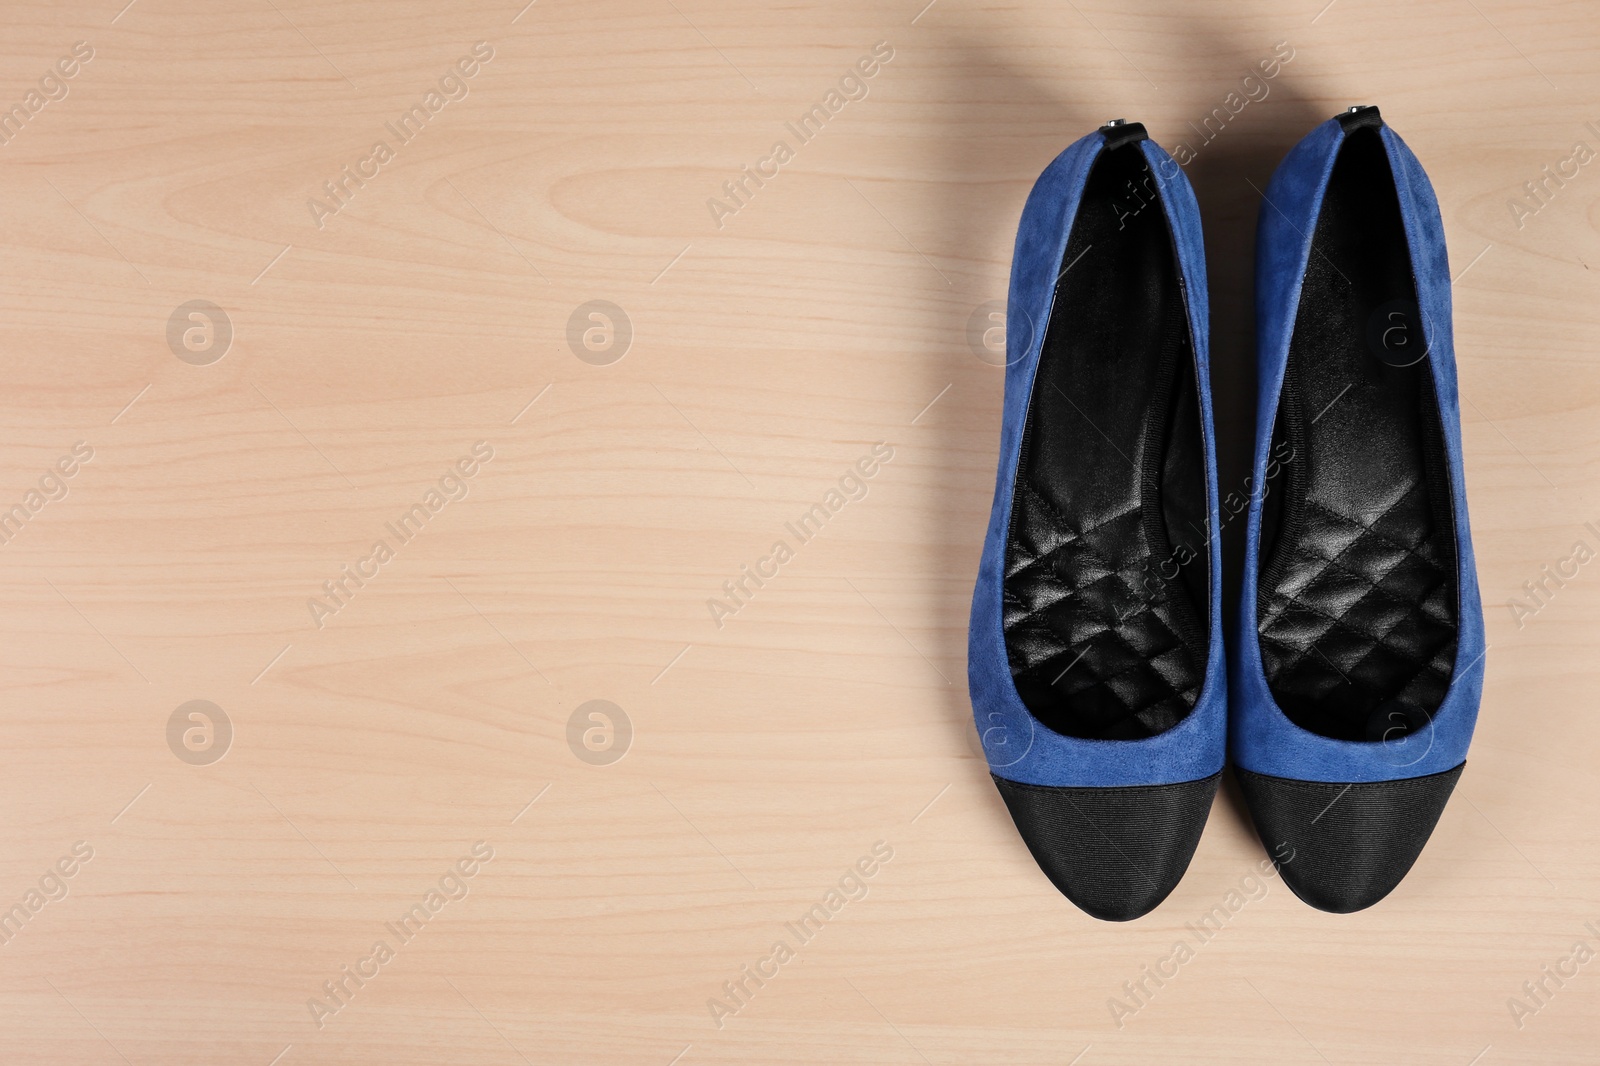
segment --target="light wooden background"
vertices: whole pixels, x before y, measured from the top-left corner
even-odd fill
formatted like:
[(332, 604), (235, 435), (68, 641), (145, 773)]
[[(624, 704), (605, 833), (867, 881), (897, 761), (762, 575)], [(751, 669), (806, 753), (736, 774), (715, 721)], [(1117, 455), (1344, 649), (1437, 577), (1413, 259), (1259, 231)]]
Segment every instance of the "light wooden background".
[[(1578, 971), (1519, 1027), (1507, 1002), (1599, 929), (1600, 563), (1587, 565), (1520, 627), (1507, 602), (1596, 533), (1600, 162), (1582, 168), (1521, 223), (1508, 205), (1583, 142), (1600, 151), (1600, 16), (1591, 5), (1474, 0), (1176, 4), (922, 2), (719, 4), (709, 0), (393, 2), (107, 0), (8, 4), (0, 50), (0, 104), (19, 103), (82, 40), (94, 56), (0, 148), (2, 411), (0, 510), (18, 505), (80, 440), (94, 453), (0, 550), (1, 907), (23, 904), (80, 840), (93, 854), (0, 948), (0, 1062), (57, 1064), (616, 1063), (1594, 1063), (1600, 1023), (1600, 961)], [(1466, 776), (1412, 876), (1375, 910), (1344, 918), (1311, 911), (1274, 880), (1119, 1029), (1107, 1004), (1252, 873), (1263, 854), (1230, 785), (1219, 799), (1188, 877), (1154, 916), (1120, 927), (1090, 920), (1057, 896), (1022, 848), (979, 758), (964, 685), (966, 609), (992, 488), (1002, 380), (969, 341), (973, 313), (1004, 296), (1014, 226), (1031, 180), (1063, 146), (1112, 116), (1141, 120), (1171, 148), (1283, 40), (1294, 59), (1187, 167), (1206, 216), (1223, 491), (1242, 483), (1252, 414), (1248, 303), (1257, 189), (1304, 131), (1350, 103), (1376, 103), (1427, 164), (1443, 205), (1454, 269), (1468, 479), (1491, 646), (1482, 719)], [(706, 606), (880, 440), (895, 451), (867, 487), (720, 629)], [(306, 205), (481, 40), (494, 58), (320, 230)], [(481, 440), (495, 457), (321, 629), (306, 605)], [(721, 1029), (707, 1005), (880, 840), (894, 858)], [(568, 344), (568, 316), (593, 299), (624, 308), (632, 344), (609, 366), (582, 361)], [(625, 758), (592, 765), (568, 745), (568, 719), (589, 700), (611, 700), (632, 724)], [(211, 700), (232, 725), (226, 756), (202, 766), (169, 748), (168, 719), (188, 700)], [(177, 359), (167, 320), (192, 299), (222, 307), (235, 335), (220, 361)], [(895, 56), (808, 145), (785, 130), (881, 40)], [(408, 944), (386, 930), (479, 841), (495, 856)], [(719, 229), (705, 202), (780, 139), (795, 157)], [(306, 1002), (383, 939), (395, 956), (319, 1028)]]

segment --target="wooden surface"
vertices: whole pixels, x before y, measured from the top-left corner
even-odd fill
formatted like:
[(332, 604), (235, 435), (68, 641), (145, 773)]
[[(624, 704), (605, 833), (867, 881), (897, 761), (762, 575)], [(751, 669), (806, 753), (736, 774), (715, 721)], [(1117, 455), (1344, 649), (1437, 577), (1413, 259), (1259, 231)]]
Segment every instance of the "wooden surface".
[[(0, 777), (0, 905), (24, 907), (0, 949), (0, 1062), (57, 1064), (614, 1063), (1594, 1063), (1600, 1022), (1600, 966), (1563, 962), (1599, 931), (1600, 563), (1562, 562), (1599, 548), (1599, 163), (1573, 163), (1534, 212), (1522, 185), (1600, 145), (1600, 16), (1590, 4), (1518, 6), (1496, 0), (1271, 4), (718, 4), (706, 1), (438, 3), (111, 1), (7, 6), (0, 98), (24, 106), (0, 149), (5, 447), (0, 450), (0, 508), (24, 509), (0, 551), (4, 772)], [(1466, 775), (1414, 873), (1378, 908), (1343, 918), (1308, 910), (1275, 879), (1250, 880), (1264, 856), (1230, 784), (1218, 801), (1188, 876), (1155, 915), (1123, 927), (1089, 920), (1056, 895), (1022, 847), (980, 761), (965, 689), (965, 624), (993, 480), (1002, 380), (982, 349), (1026, 190), (1060, 148), (1113, 115), (1143, 121), (1165, 146), (1188, 143), (1208, 240), (1223, 492), (1243, 482), (1252, 409), (1248, 303), (1257, 189), (1305, 130), (1350, 103), (1376, 103), (1427, 165), (1442, 203), (1454, 269), (1467, 476), (1491, 646), (1482, 719)], [(1141, 1001), (1126, 992), (1236, 891), (1227, 927)], [(1548, 564), (1578, 570), (1534, 612), (1508, 607)], [(840, 508), (805, 542), (785, 528), (838, 488)], [(804, 944), (787, 926), (843, 884), (827, 923)], [(1192, 130), (1233, 94), (1256, 94), (1205, 143)], [(838, 90), (837, 113), (804, 142), (787, 127)], [(722, 587), (757, 565), (778, 573), (732, 602)], [(769, 176), (734, 203), (721, 187), (759, 164)], [(1244, 82), (1282, 43), (1293, 54), (1270, 81)], [(409, 141), (388, 128), (410, 112), (427, 122)], [(416, 504), (420, 534), (390, 530)]]

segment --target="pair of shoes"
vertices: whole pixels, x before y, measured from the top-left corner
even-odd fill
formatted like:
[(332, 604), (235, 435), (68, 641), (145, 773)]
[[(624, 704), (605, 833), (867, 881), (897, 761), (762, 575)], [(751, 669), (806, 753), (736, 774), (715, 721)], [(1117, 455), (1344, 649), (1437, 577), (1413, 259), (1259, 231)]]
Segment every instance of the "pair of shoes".
[(1005, 394), (997, 486), (975, 591), (969, 635), (969, 682), (977, 729), (996, 785), (1036, 863), (1065, 896), (1095, 918), (1130, 921), (1158, 906), (1186, 872), (1229, 758), (1258, 832), (1294, 893), (1315, 908), (1353, 912), (1386, 897), (1414, 864), (1463, 768), (1480, 698), (1484, 636), (1465, 502), (1447, 259), (1437, 201), (1419, 162), (1373, 107), (1355, 108), (1315, 128), (1280, 164), (1262, 203), (1257, 254), (1259, 404), (1240, 606), (1229, 657), (1224, 654), (1218, 491), (1209, 379), (1207, 288), (1198, 204), (1181, 168), (1136, 123), (1114, 122), (1070, 145), (1039, 177), (1022, 212), (1010, 281)]

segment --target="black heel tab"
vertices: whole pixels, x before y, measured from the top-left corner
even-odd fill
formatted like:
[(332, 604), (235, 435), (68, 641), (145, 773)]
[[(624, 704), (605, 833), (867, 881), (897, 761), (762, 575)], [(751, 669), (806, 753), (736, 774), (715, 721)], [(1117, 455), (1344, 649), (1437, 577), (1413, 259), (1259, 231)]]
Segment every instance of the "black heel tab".
[(1338, 122), (1347, 136), (1362, 128), (1381, 128), (1384, 124), (1377, 106), (1368, 105), (1352, 107), (1336, 116)]
[(1109, 151), (1131, 143), (1147, 140), (1149, 136), (1144, 126), (1140, 123), (1116, 119), (1098, 129), (1105, 139), (1104, 150)]

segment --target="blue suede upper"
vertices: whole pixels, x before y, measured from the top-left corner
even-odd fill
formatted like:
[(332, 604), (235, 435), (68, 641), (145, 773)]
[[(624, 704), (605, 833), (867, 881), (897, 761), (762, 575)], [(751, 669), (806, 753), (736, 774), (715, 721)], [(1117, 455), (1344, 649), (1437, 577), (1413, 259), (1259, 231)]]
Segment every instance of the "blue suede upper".
[(1259, 389), (1255, 455), (1237, 635), (1230, 658), (1233, 700), (1229, 747), (1235, 764), (1259, 774), (1321, 782), (1368, 782), (1416, 777), (1448, 770), (1464, 761), (1477, 715), (1484, 673), (1485, 635), (1466, 504), (1451, 312), (1450, 278), (1442, 224), (1434, 191), (1421, 165), (1399, 136), (1385, 125), (1380, 131), (1397, 187), (1442, 425), (1453, 500), (1459, 575), (1459, 629), (1454, 675), (1446, 696), (1427, 726), (1399, 742), (1342, 741), (1312, 733), (1291, 722), (1276, 704), (1264, 675), (1257, 632), (1257, 584), (1265, 470), (1303, 281), (1325, 189), (1345, 133), (1336, 119), (1315, 128), (1285, 157), (1270, 182), (1260, 214), (1257, 247), (1257, 310)]
[[(1163, 734), (1140, 740), (1096, 740), (1064, 736), (1040, 724), (1022, 703), (1012, 678), (1002, 628), (1002, 584), (1019, 452), (1037, 367), (1068, 238), (1091, 165), (1103, 147), (1105, 137), (1097, 130), (1068, 147), (1041, 174), (1024, 206), (1015, 246), (1007, 311), (1007, 367), (996, 490), (975, 590), (969, 632), (969, 685), (976, 723), (992, 771), (1000, 777), (1026, 784), (1099, 787), (1172, 784), (1208, 777), (1221, 769), (1225, 757), (1226, 673), (1222, 641), (1220, 544), (1215, 534), (1208, 538), (1210, 639), (1205, 682), (1192, 712)], [(1218, 528), (1218, 498), (1208, 364), (1209, 315), (1200, 217), (1193, 192), (1177, 163), (1153, 141), (1138, 142), (1159, 187), (1169, 227), (1174, 234), (1178, 268), (1185, 282), (1201, 409), (1210, 530)]]

